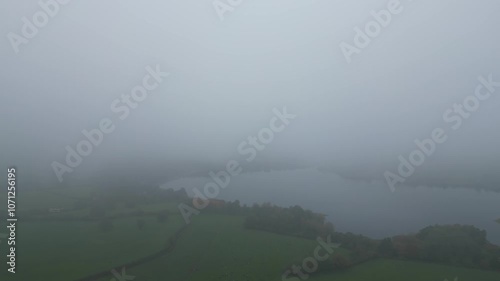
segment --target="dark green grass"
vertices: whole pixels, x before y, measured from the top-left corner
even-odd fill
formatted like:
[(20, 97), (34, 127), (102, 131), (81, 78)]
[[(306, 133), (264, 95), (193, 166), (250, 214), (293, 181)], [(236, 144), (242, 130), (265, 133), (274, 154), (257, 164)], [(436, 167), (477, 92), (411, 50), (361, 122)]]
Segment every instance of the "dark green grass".
[(5, 254), (8, 246), (5, 242), (0, 245), (1, 252), (0, 261), (3, 267), (0, 273), (0, 280), (37, 280), (64, 281), (73, 280), (86, 275), (108, 269), (140, 258), (161, 250), (166, 244), (169, 237), (185, 223), (179, 215), (171, 215), (166, 223), (160, 223), (153, 217), (144, 217), (145, 226), (141, 231), (137, 226), (137, 217), (113, 220), (113, 229), (107, 232), (100, 230), (97, 222), (18, 222), (17, 235), (17, 272), (14, 279), (4, 279), (6, 259)]
[[(207, 281), (218, 280), (222, 281), (265, 280), (278, 280), (287, 267), (294, 263), (302, 262), (305, 257), (312, 256), (314, 250), (318, 244), (315, 240), (311, 240), (274, 234), (260, 231), (247, 230), (243, 228), (244, 218), (239, 216), (215, 215), (201, 215), (193, 220), (192, 224), (179, 240), (173, 252), (159, 259), (141, 266), (128, 270), (129, 274), (136, 276), (136, 280), (158, 281), (163, 280)], [(338, 253), (347, 254), (345, 250), (339, 248)]]
[(391, 260), (382, 259), (369, 262), (352, 268), (343, 272), (323, 275), (308, 279), (314, 281), (446, 281), (454, 281), (456, 276), (458, 281), (500, 281), (500, 273), (490, 271), (486, 271), (434, 264), (419, 262)]

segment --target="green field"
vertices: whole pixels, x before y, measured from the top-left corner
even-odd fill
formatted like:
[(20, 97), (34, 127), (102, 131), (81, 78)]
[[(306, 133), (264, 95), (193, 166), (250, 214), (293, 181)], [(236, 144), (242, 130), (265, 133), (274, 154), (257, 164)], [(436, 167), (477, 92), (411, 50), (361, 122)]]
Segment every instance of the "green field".
[[(288, 266), (296, 262), (301, 262), (304, 258), (312, 255), (314, 250), (318, 244), (313, 240), (278, 235), (264, 232), (243, 229), (243, 217), (239, 216), (215, 215), (202, 215), (195, 218), (188, 229), (180, 238), (173, 252), (159, 259), (142, 266), (127, 270), (129, 274), (136, 276), (142, 280), (173, 280), (200, 281), (223, 280), (233, 281), (242, 280), (277, 280)], [(340, 249), (337, 253), (348, 254), (345, 250)]]
[[(16, 192), (16, 202), (19, 211), (26, 211), (34, 209), (64, 208), (72, 208), (78, 199), (88, 198), (93, 189), (89, 188), (61, 188), (41, 189), (26, 191), (21, 190), (19, 187)], [(7, 192), (2, 192), (0, 195), (0, 210), (7, 210)]]
[[(172, 253), (153, 262), (128, 270), (127, 273), (143, 280), (156, 281), (167, 280), (202, 281), (255, 281), (260, 280), (279, 281), (286, 267), (294, 263), (299, 265), (303, 258), (310, 256), (317, 245), (316, 241), (272, 234), (263, 232), (242, 229), (243, 218), (234, 216), (202, 215), (194, 220), (191, 227), (180, 239), (175, 249)], [(342, 272), (312, 277), (308, 280), (319, 281), (420, 281), (434, 280), (443, 281), (447, 278), (451, 281), (458, 276), (458, 280), (473, 281), (500, 281), (500, 273), (425, 263), (393, 260), (377, 260), (350, 268)], [(350, 255), (347, 251), (342, 249), (338, 252), (344, 255)], [(290, 278), (290, 281), (299, 280)]]
[[(99, 229), (98, 222), (34, 222), (18, 223), (17, 236), (17, 254), (18, 258), (16, 280), (41, 280), (62, 281), (73, 280), (97, 272), (109, 269), (156, 252), (166, 245), (168, 238), (185, 223), (179, 215), (171, 215), (165, 223), (160, 223), (153, 217), (144, 217), (145, 227), (140, 231), (137, 226), (137, 217), (113, 220), (113, 230), (104, 232)], [(0, 247), (2, 253), (6, 253), (7, 245), (3, 242)], [(0, 262), (3, 266), (7, 259), (3, 254), (0, 258)], [(4, 275), (6, 271), (2, 270), (0, 277)]]
[[(158, 221), (155, 215), (113, 218), (113, 228), (107, 232), (100, 229), (98, 220), (85, 221), (89, 214), (89, 208), (71, 210), (76, 200), (88, 198), (91, 189), (62, 189), (28, 193), (20, 195), (18, 207), (26, 211), (56, 207), (69, 208), (62, 213), (45, 213), (40, 215), (45, 221), (19, 221), (17, 229), (17, 272), (14, 276), (6, 272), (6, 261), (7, 243), (0, 243), (0, 262), (3, 266), (0, 275), (0, 280), (26, 281), (32, 280), (71, 281), (103, 271), (110, 271), (132, 261), (148, 256), (161, 250), (167, 245), (167, 241), (185, 224), (177, 209), (177, 203), (172, 201), (161, 203), (154, 202), (141, 204), (127, 209), (124, 204), (119, 204), (106, 213), (106, 217), (128, 214), (137, 210), (152, 213), (168, 210), (170, 214), (165, 224)], [(172, 251), (150, 261), (126, 270), (127, 274), (135, 277), (137, 281), (279, 281), (284, 271), (293, 264), (301, 265), (304, 258), (312, 256), (318, 244), (315, 240), (280, 235), (262, 231), (244, 229), (245, 216), (241, 215), (225, 215), (203, 212), (199, 215), (192, 217), (192, 222), (179, 237)], [(307, 280), (318, 281), (443, 281), (447, 279), (451, 281), (456, 277), (461, 281), (500, 281), (500, 273), (418, 262), (381, 259), (364, 263), (339, 272), (312, 276)], [(348, 257), (352, 254), (347, 250), (340, 248), (334, 253)], [(145, 221), (145, 228), (139, 229), (137, 223), (139, 218)], [(62, 217), (72, 217), (75, 221), (56, 221)], [(99, 281), (111, 281), (113, 276), (109, 276)], [(295, 277), (288, 281), (299, 281)]]
[(401, 281), (443, 281), (445, 280), (454, 281), (456, 276), (458, 281), (496, 281), (500, 280), (500, 273), (448, 266), (425, 263), (407, 261), (387, 260), (376, 260), (355, 267), (340, 273), (336, 273), (310, 278), (311, 281)]

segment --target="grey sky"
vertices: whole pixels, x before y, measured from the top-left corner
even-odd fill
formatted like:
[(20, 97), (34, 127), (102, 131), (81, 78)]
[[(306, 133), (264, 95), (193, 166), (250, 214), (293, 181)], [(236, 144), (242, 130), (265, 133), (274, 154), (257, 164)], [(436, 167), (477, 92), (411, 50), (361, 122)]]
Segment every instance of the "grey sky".
[[(73, 1), (64, 6), (16, 55), (7, 37), (10, 31), (21, 35), (22, 17), (30, 18), (40, 9), (36, 1), (4, 1), (1, 11), (0, 80), (3, 101), (0, 105), (0, 127), (2, 134), (0, 151), (1, 169), (16, 164), (21, 174), (42, 186), (58, 182), (50, 165), (54, 161), (64, 162), (66, 145), (74, 147), (83, 137), (81, 130), (97, 128), (100, 120), (107, 117), (115, 120), (116, 128), (67, 178), (72, 179), (111, 175), (129, 177), (132, 169), (137, 175), (147, 175), (157, 181), (195, 172), (204, 173), (223, 165), (230, 159), (242, 159), (237, 150), (238, 144), (268, 124), (273, 108), (286, 108), (297, 116), (293, 123), (269, 145), (254, 164), (255, 169), (315, 167), (350, 177), (382, 181), (384, 171), (397, 169), (399, 154), (406, 155), (416, 148), (413, 140), (428, 138), (434, 128), (442, 127), (450, 136), (408, 181), (416, 184), (463, 185), (500, 190), (500, 111), (500, 89), (466, 120), (459, 130), (453, 131), (441, 116), (446, 110), (473, 93), (478, 83), (477, 76), (493, 74), (494, 81), (500, 81), (500, 41), (498, 37), (500, 5), (496, 0), (468, 1), (400, 1), (404, 8), (369, 46), (347, 63), (339, 47), (342, 41), (353, 43), (355, 26), (362, 27), (372, 18), (370, 11), (384, 9), (389, 1), (348, 1), (258, 0), (246, 1), (220, 21), (210, 1), (119, 1)], [(144, 67), (158, 65), (172, 74), (121, 123), (110, 109), (111, 103), (140, 83), (146, 72)]]

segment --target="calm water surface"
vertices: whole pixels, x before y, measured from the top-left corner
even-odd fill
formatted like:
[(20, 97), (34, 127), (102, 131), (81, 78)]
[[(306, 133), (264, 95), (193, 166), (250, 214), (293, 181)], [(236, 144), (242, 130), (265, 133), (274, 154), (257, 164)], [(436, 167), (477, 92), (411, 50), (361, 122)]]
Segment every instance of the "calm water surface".
[[(249, 173), (233, 177), (228, 187), (222, 189), (217, 198), (232, 201), (237, 199), (243, 204), (270, 202), (280, 206), (298, 205), (327, 215), (338, 231), (361, 234), (374, 238), (382, 238), (398, 234), (413, 233), (426, 226), (437, 224), (470, 224), (487, 231), (489, 240), (494, 243), (500, 245), (500, 225), (494, 221), (500, 217), (500, 193), (478, 191), (461, 188), (413, 187), (401, 187), (393, 194), (384, 183), (365, 182), (345, 179), (333, 174), (319, 172), (313, 169), (306, 170)], [(164, 188), (185, 188), (190, 192), (192, 188), (201, 188), (212, 179), (199, 177), (180, 179), (166, 183)]]

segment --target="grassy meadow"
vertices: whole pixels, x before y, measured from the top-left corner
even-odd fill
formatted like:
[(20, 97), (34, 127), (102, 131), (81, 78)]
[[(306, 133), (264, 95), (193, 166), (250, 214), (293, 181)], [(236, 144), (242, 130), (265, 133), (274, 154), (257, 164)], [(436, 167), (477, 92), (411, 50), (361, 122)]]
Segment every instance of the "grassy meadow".
[[(62, 189), (30, 192), (18, 194), (18, 208), (23, 210), (22, 214), (28, 214), (38, 219), (23, 220), (21, 216), (17, 225), (17, 262), (15, 275), (9, 274), (4, 269), (0, 273), (0, 280), (34, 280), (71, 281), (101, 272), (108, 272), (112, 269), (153, 254), (165, 248), (176, 232), (186, 225), (177, 208), (178, 201), (144, 202), (132, 207), (117, 202), (100, 220), (90, 219), (91, 207), (74, 208), (78, 201), (92, 197), (92, 189)], [(247, 229), (244, 225), (246, 216), (239, 214), (219, 214), (201, 211), (178, 237), (171, 252), (126, 270), (137, 281), (275, 281), (282, 280), (282, 275), (292, 264), (301, 265), (304, 258), (312, 256), (318, 244), (316, 240), (276, 234), (271, 232)], [(500, 273), (421, 262), (384, 259), (375, 259), (337, 272), (310, 276), (309, 281), (404, 281), (452, 280), (456, 277), (461, 281), (500, 281)], [(3, 241), (0, 245), (0, 263), (6, 265), (7, 244)], [(40, 211), (51, 207), (66, 208), (62, 213), (51, 213)], [(334, 254), (350, 257), (352, 252), (340, 247)], [(154, 213), (169, 212), (166, 221), (160, 221)], [(102, 219), (111, 221), (112, 227), (104, 231), (101, 225)], [(99, 281), (110, 281), (114, 277), (110, 274)], [(298, 281), (298, 278), (288, 277), (288, 281)], [(134, 215), (139, 210), (147, 215)], [(139, 219), (143, 224), (139, 228)], [(4, 198), (0, 198), (4, 206)]]

